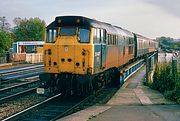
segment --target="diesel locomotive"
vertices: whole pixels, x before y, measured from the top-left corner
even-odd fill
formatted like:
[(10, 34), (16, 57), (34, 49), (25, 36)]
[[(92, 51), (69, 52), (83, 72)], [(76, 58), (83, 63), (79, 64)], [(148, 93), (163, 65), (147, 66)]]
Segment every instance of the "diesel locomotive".
[(86, 95), (103, 86), (107, 84), (112, 84), (119, 85), (119, 72), (123, 66), (148, 54), (154, 53), (157, 49), (157, 42), (117, 26), (114, 26), (108, 23), (102, 22), (92, 19), (80, 16), (60, 16), (55, 18), (55, 20), (47, 26), (46, 30), (45, 43), (43, 47), (44, 55), (44, 63), (45, 73), (39, 76), (40, 80), (40, 89), (50, 90), (54, 92), (68, 93), (72, 93), (78, 95)]

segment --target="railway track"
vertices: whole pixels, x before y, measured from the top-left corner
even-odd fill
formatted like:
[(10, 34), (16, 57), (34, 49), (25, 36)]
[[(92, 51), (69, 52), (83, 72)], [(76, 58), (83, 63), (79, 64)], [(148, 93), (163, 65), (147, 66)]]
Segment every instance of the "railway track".
[(20, 68), (17, 68), (8, 70), (4, 70), (0, 71), (0, 76), (1, 74), (0, 81), (0, 103), (6, 102), (14, 98), (17, 98), (21, 96), (26, 95), (30, 93), (35, 92), (38, 85), (38, 80), (39, 80), (37, 76), (38, 75), (43, 72), (43, 65), (35, 65), (37, 66), (32, 66)]
[(34, 80), (34, 81), (25, 82), (20, 84), (18, 84), (11, 86), (3, 88), (0, 89), (0, 103), (6, 102), (14, 98), (17, 98), (21, 96), (25, 95), (29, 93), (35, 92), (38, 85), (38, 80)]
[(73, 96), (71, 97), (65, 97), (61, 96), (61, 94), (56, 95), (44, 101), (26, 109), (7, 118), (2, 121), (7, 121), (11, 120), (16, 121), (20, 120), (23, 121), (37, 121), (41, 120), (46, 121), (52, 120), (53, 121), (75, 112), (86, 108), (90, 106), (104, 103), (108, 101), (114, 94), (118, 89), (116, 88), (106, 88), (102, 89), (95, 94), (88, 97), (84, 99), (85, 98), (78, 98)]
[(0, 73), (0, 79), (1, 83), (8, 81), (15, 80), (17, 79), (29, 77), (38, 75), (42, 73), (43, 73), (43, 67), (44, 69), (43, 65), (35, 65), (37, 66), (32, 66), (20, 68), (18, 68), (7, 70), (1, 70)]

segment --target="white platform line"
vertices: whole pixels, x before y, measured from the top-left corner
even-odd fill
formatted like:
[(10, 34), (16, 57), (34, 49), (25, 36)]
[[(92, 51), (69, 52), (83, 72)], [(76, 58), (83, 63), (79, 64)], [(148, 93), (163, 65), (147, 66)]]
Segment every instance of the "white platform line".
[(152, 105), (153, 104), (149, 98), (148, 95), (147, 97), (145, 93), (144, 93), (142, 89), (134, 89), (134, 91), (136, 95), (139, 99), (142, 104), (145, 105)]

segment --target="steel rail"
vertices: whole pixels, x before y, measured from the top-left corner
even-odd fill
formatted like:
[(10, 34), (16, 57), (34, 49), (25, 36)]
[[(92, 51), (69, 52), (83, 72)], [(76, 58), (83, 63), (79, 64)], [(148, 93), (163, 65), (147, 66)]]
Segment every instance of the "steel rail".
[(2, 70), (0, 71), (0, 75), (8, 73), (17, 72), (18, 71), (27, 70), (35, 68), (43, 67), (45, 65), (37, 65), (35, 66), (30, 66), (21, 68), (17, 68), (8, 70)]
[[(84, 104), (82, 103), (84, 103), (92, 98), (94, 98), (96, 94), (92, 94), (94, 95), (91, 95), (86, 98), (73, 106), (62, 113), (49, 121), (56, 121), (56, 120), (61, 118), (65, 116), (74, 112), (74, 110), (78, 108), (82, 105)], [(99, 89), (98, 93), (100, 91)]]
[(34, 80), (34, 81), (27, 82), (19, 84), (14, 85), (9, 87), (7, 87), (0, 89), (0, 93), (4, 93), (2, 92), (10, 90), (17, 88), (22, 87), (20, 86), (24, 86), (38, 82), (38, 80)]
[(6, 96), (7, 97), (0, 98), (0, 101), (1, 103), (9, 100), (16, 97), (27, 94), (31, 92), (36, 91), (36, 87), (34, 88), (32, 88), (18, 93)]
[(7, 118), (2, 120), (2, 121), (15, 120), (19, 117), (24, 115), (30, 111), (34, 110), (40, 107), (41, 106), (42, 106), (50, 101), (55, 99), (61, 96), (61, 92), (60, 94), (58, 94), (41, 102), (26, 109), (11, 116)]
[[(84, 106), (86, 108), (99, 102), (99, 100), (104, 99), (104, 97), (108, 96), (108, 97), (110, 96), (106, 94), (110, 92), (111, 91), (113, 91), (111, 87), (108, 91), (104, 91), (104, 89), (101, 89), (96, 92), (96, 93), (89, 96), (87, 98), (78, 100), (78, 102), (74, 101), (74, 100), (72, 101), (72, 99), (67, 101), (68, 100), (62, 100), (58, 103), (59, 102), (54, 102), (55, 100), (53, 99), (58, 99), (58, 98), (48, 99), (42, 102), (28, 108), (7, 118), (1, 121), (5, 121), (9, 120), (13, 121), (18, 120), (23, 120), (23, 119), (27, 121), (27, 120), (49, 120), (53, 121), (63, 117), (72, 113), (80, 110), (80, 107)], [(59, 95), (58, 97), (60, 97), (61, 94), (57, 94)], [(76, 104), (72, 104), (72, 102), (75, 103)], [(97, 96), (98, 94), (99, 96), (99, 97)], [(57, 97), (57, 95), (55, 96)], [(48, 114), (47, 112), (48, 110)], [(47, 118), (48, 116), (48, 119)]]
[(2, 82), (3, 81), (8, 80), (13, 80), (27, 77), (35, 76), (43, 73), (45, 71), (41, 70), (40, 71), (28, 73), (18, 74), (10, 76), (5, 76), (0, 78)]

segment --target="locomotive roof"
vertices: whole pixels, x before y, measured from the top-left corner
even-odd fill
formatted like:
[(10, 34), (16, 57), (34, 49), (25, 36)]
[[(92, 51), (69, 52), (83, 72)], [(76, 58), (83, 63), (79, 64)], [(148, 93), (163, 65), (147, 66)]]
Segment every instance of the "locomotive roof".
[(78, 16), (59, 16), (55, 18), (55, 21), (54, 21), (46, 27), (49, 28), (59, 27), (68, 26), (78, 26), (85, 27), (89, 28), (87, 27), (99, 28), (106, 29), (107, 32), (113, 34), (117, 34), (117, 33), (121, 34), (120, 33), (125, 36), (133, 36), (132, 32), (129, 31), (121, 28), (121, 27), (114, 26), (108, 23), (98, 21), (94, 19), (86, 18), (88, 17)]

